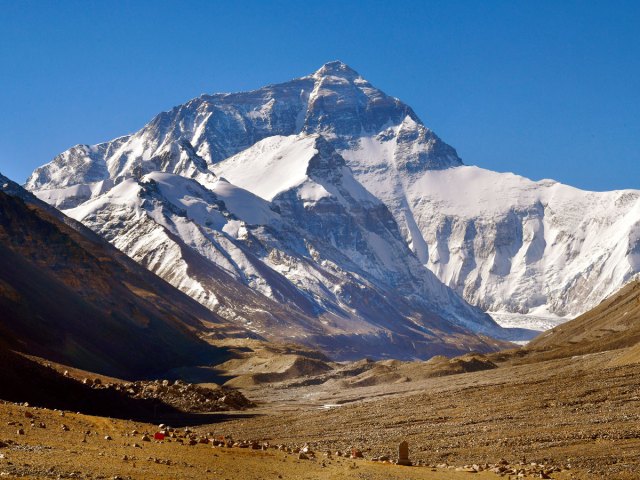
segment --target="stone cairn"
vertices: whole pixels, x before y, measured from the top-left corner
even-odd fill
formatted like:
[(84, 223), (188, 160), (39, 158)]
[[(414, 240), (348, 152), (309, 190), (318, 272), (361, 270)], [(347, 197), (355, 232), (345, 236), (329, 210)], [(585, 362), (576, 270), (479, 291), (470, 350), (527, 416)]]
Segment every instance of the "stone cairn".
[(405, 440), (399, 444), (398, 449), (398, 458), (397, 465), (411, 466), (412, 462), (409, 459), (409, 451), (408, 444)]

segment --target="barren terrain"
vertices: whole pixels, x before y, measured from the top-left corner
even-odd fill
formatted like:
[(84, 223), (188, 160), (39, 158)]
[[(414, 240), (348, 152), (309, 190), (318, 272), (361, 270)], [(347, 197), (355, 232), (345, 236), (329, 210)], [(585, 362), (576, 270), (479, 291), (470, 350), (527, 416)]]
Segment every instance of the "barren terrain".
[[(197, 478), (258, 479), (278, 478), (339, 479), (447, 479), (477, 477), (588, 479), (593, 478), (640, 479), (640, 368), (636, 330), (639, 287), (633, 283), (593, 311), (557, 328), (525, 348), (484, 355), (472, 353), (456, 358), (435, 357), (428, 361), (403, 362), (394, 360), (337, 363), (307, 348), (248, 339), (210, 340), (229, 354), (230, 359), (219, 365), (177, 369), (172, 375), (195, 382), (160, 380), (133, 383), (8, 353), (0, 394), (16, 397), (23, 386), (32, 386), (23, 393), (33, 399), (31, 406), (13, 403), (0, 403), (0, 475), (19, 478)], [(407, 441), (413, 467), (394, 465), (401, 441)], [(57, 402), (102, 416), (91, 416), (36, 407), (54, 406)], [(164, 429), (168, 437), (154, 442), (154, 434)], [(34, 388), (44, 381), (48, 395)], [(158, 426), (162, 421), (180, 429)], [(364, 458), (349, 458), (357, 450)]]
[(640, 364), (627, 362), (632, 348), (525, 364), (538, 354), (518, 351), (494, 355), (493, 359), (499, 368), (442, 377), (425, 378), (429, 362), (409, 363), (392, 362), (379, 383), (369, 375), (370, 386), (353, 386), (354, 380), (330, 380), (321, 385), (301, 384), (293, 381), (280, 385), (246, 387), (243, 391), (251, 398), (262, 399), (263, 403), (257, 410), (258, 416), (225, 423), (219, 426), (225, 434), (265, 441), (298, 444), (309, 442), (319, 450), (345, 450), (352, 446), (362, 449), (369, 457), (392, 454), (396, 445), (404, 439), (410, 443), (413, 460), (435, 465), (445, 463), (456, 465), (492, 463), (505, 459), (511, 464), (536, 462), (567, 469), (579, 478), (640, 478)]
[[(183, 430), (177, 432), (176, 437), (158, 441), (152, 439), (159, 426), (154, 425), (78, 414), (41, 409), (10, 404), (0, 404), (0, 476), (14, 478), (142, 479), (150, 478), (163, 479), (361, 479), (465, 479), (470, 474), (453, 468), (428, 468), (406, 467), (373, 462), (363, 459), (355, 460), (334, 456), (330, 459), (318, 453), (316, 458), (299, 459), (299, 455), (272, 448), (255, 450), (250, 448), (212, 446), (211, 442), (189, 445), (189, 434)], [(495, 474), (486, 471), (476, 474), (475, 478), (497, 478)], [(217, 427), (213, 426), (208, 437), (213, 439)], [(150, 435), (150, 441), (142, 440), (146, 432)]]

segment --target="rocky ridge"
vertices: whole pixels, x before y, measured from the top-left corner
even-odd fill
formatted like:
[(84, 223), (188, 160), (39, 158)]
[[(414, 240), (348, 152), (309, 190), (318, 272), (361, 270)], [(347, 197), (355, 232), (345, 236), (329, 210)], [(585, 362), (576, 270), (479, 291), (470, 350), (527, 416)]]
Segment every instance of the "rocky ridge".
[[(364, 131), (371, 132), (399, 119), (413, 119), (415, 164), (443, 167), (460, 162), (454, 151), (421, 125), (409, 107), (379, 91), (343, 64), (333, 63), (302, 79), (253, 92), (245, 99), (242, 94), (204, 96), (157, 117), (140, 132), (97, 147), (76, 147), (35, 172), (28, 185), (38, 196), (99, 233), (125, 253), (226, 319), (269, 339), (293, 341), (318, 346), (338, 358), (357, 358), (368, 355), (420, 358), (469, 350), (490, 351), (505, 344), (472, 335), (511, 338), (492, 319), (444, 286), (410, 251), (388, 206), (367, 191), (354, 176), (340, 150)], [(290, 95), (299, 87), (304, 91), (295, 101)], [(403, 130), (398, 141), (412, 137)], [(253, 102), (267, 102), (259, 108)], [(291, 104), (280, 100), (285, 95)]]
[[(330, 181), (305, 183), (305, 161), (298, 161), (313, 140), (327, 145), (318, 150), (333, 150), (349, 170), (349, 176), (387, 209), (406, 248), (385, 242), (384, 250), (406, 257), (407, 246), (419, 262), (470, 303), (490, 312), (511, 313), (512, 324), (540, 317), (556, 323), (589, 309), (629, 280), (640, 268), (640, 196), (637, 191), (585, 192), (548, 180), (534, 182), (512, 174), (497, 173), (463, 165), (455, 150), (426, 128), (410, 107), (378, 89), (342, 62), (330, 62), (311, 75), (247, 92), (201, 96), (157, 116), (138, 132), (95, 146), (77, 145), (34, 172), (26, 185), (42, 199), (98, 229), (114, 228), (123, 212), (87, 211), (88, 206), (111, 195), (124, 181), (144, 181), (147, 175), (172, 174), (198, 183), (229, 205), (250, 202), (260, 215), (243, 215), (229, 208), (239, 222), (227, 228), (227, 233), (256, 235), (256, 226), (282, 229), (272, 222), (286, 198), (287, 212), (313, 245), (271, 249), (263, 244), (255, 254), (266, 267), (284, 275), (288, 293), (280, 295), (274, 280), (257, 269), (253, 260), (231, 261), (240, 255), (226, 237), (219, 236), (215, 264), (249, 288), (279, 302), (295, 291), (310, 302), (312, 310), (332, 311), (355, 291), (351, 286), (336, 302), (323, 286), (334, 275), (322, 272), (319, 286), (307, 285), (323, 260), (343, 267), (343, 258), (315, 254), (317, 248), (309, 230), (311, 219), (324, 229), (339, 227), (327, 224), (327, 198), (337, 198)], [(110, 239), (135, 258), (207, 306), (214, 302), (211, 288), (194, 284), (188, 260), (175, 272), (162, 271), (179, 260), (173, 240), (155, 239), (168, 252), (162, 258), (136, 249), (131, 236), (156, 228), (148, 222), (142, 227), (128, 222)], [(447, 312), (440, 301), (458, 303), (432, 282), (427, 292), (416, 289), (408, 296), (428, 301), (431, 312), (470, 329), (487, 333), (487, 322), (465, 308), (455, 307), (456, 312)], [(356, 270), (344, 263), (349, 274), (394, 284), (427, 277), (413, 266), (413, 278), (400, 278), (394, 268)], [(225, 306), (226, 317), (248, 318), (249, 312), (238, 312), (238, 307)], [(385, 259), (365, 254), (357, 237), (354, 251), (377, 262)], [(301, 219), (299, 213), (314, 209), (323, 218)], [(247, 164), (261, 166), (260, 177)], [(173, 232), (178, 239), (185, 240), (184, 233)], [(292, 195), (303, 201), (291, 205)], [(316, 263), (309, 273), (308, 259)]]

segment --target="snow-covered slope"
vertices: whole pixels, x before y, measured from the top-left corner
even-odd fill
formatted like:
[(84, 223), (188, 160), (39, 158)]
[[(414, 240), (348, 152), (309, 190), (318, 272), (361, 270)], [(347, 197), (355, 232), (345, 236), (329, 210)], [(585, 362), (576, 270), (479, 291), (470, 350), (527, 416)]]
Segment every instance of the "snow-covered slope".
[(552, 181), (535, 182), (512, 174), (502, 174), (467, 166), (447, 170), (427, 172), (413, 182), (406, 192), (417, 223), (430, 247), (428, 265), (445, 283), (464, 293), (469, 301), (485, 309), (537, 314), (548, 314), (571, 317), (581, 313), (616, 291), (640, 270), (640, 191), (586, 192)]
[[(394, 144), (379, 138), (363, 138), (355, 148), (342, 153), (360, 182), (390, 207), (413, 251), (442, 281), (460, 293), (471, 303), (491, 312), (529, 314), (533, 323), (523, 318), (527, 325), (539, 324), (537, 317), (547, 318), (552, 324), (588, 310), (613, 293), (640, 271), (640, 191), (587, 192), (550, 180), (537, 182), (509, 173), (498, 173), (471, 166), (457, 166), (446, 169), (423, 169), (415, 172), (405, 167), (401, 161), (407, 156)], [(371, 158), (376, 158), (381, 168), (371, 174)]]
[[(419, 262), (405, 243), (389, 210), (354, 178), (345, 161), (321, 134), (304, 132), (297, 135), (268, 137), (224, 161), (184, 175), (177, 175), (173, 167), (168, 171), (156, 170), (142, 162), (133, 171), (78, 186), (62, 182), (59, 188), (36, 191), (39, 196), (55, 205), (63, 205), (65, 213), (97, 231), (119, 249), (223, 317), (267, 338), (295, 341), (321, 347), (339, 359), (369, 356), (423, 357), (472, 349), (491, 350), (500, 343), (474, 336), (471, 331), (498, 336), (506, 335), (487, 315), (466, 303)], [(191, 164), (203, 164), (196, 153)]]
[(26, 184), (35, 194), (102, 233), (120, 248), (209, 307), (221, 308), (221, 296), (203, 278), (207, 271), (184, 257), (195, 254), (265, 299), (292, 306), (312, 318), (328, 314), (350, 319), (337, 330), (347, 331), (361, 321), (370, 326), (375, 309), (359, 310), (351, 304), (355, 291), (377, 292), (383, 298), (395, 295), (407, 302), (406, 320), (415, 308), (462, 327), (484, 332), (494, 328), (487, 319), (459, 301), (426, 270), (424, 266), (470, 302), (486, 310), (539, 316), (573, 316), (598, 303), (640, 269), (638, 193), (634, 192), (588, 193), (549, 181), (535, 182), (510, 174), (501, 174), (463, 165), (456, 152), (422, 124), (410, 107), (377, 89), (342, 62), (330, 62), (311, 75), (249, 92), (203, 95), (158, 116), (138, 132), (97, 146), (77, 145), (34, 172)]

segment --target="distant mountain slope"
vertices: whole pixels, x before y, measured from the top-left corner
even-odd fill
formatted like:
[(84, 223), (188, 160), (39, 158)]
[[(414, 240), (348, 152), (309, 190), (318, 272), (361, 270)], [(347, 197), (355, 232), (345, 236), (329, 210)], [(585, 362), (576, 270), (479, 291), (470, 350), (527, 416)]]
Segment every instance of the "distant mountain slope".
[(475, 167), (462, 166), (442, 171), (427, 171), (412, 179), (406, 190), (415, 220), (429, 248), (425, 259), (428, 266), (443, 282), (462, 294), (470, 302), (486, 310), (572, 317), (597, 305), (601, 300), (615, 292), (640, 270), (640, 191), (587, 192), (549, 180), (536, 182), (511, 174), (497, 173)]
[[(267, 138), (247, 151), (216, 166), (219, 177), (209, 172), (198, 181), (169, 173), (155, 172), (121, 181), (105, 193), (65, 212), (89, 226), (124, 252), (222, 316), (269, 339), (293, 341), (321, 348), (337, 358), (359, 358), (366, 356), (427, 357), (436, 354), (453, 354), (471, 349), (495, 350), (501, 343), (471, 336), (469, 329), (498, 334), (502, 333), (489, 317), (465, 303), (442, 284), (416, 260), (402, 240), (389, 210), (356, 182), (340, 156), (321, 136), (299, 136)], [(258, 196), (237, 185), (255, 188)], [(232, 287), (238, 291), (233, 297), (225, 294)], [(253, 165), (243, 166), (246, 160), (253, 160)], [(215, 280), (226, 275), (227, 282)]]
[(527, 347), (529, 351), (549, 351), (554, 356), (571, 356), (632, 347), (631, 356), (635, 355), (635, 361), (640, 361), (640, 284), (640, 280), (635, 280), (623, 287), (620, 291), (606, 299), (601, 304), (577, 318), (544, 333), (531, 342)]
[(214, 314), (131, 260), (86, 228), (49, 207), (4, 177), (0, 176), (0, 324), (0, 332), (8, 347), (87, 370), (122, 377), (154, 376), (174, 367), (217, 361), (225, 358), (224, 351), (212, 347), (198, 338), (198, 334), (221, 336), (247, 333), (229, 325)]

